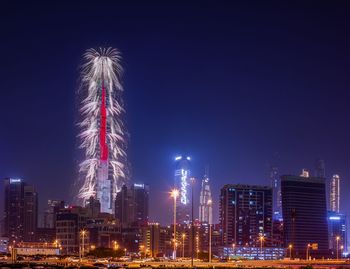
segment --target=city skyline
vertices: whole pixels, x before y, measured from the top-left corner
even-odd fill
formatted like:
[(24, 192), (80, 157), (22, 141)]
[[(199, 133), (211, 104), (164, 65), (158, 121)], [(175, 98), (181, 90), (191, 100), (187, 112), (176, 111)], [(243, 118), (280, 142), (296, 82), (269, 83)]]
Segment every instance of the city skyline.
[[(0, 112), (4, 128), (0, 135), (0, 177), (22, 178), (37, 188), (41, 213), (48, 199), (59, 199), (73, 202), (74, 183), (77, 178), (77, 163), (80, 157), (76, 151), (77, 122), (75, 93), (82, 53), (90, 47), (111, 46), (121, 50), (125, 65), (123, 85), (126, 90), (125, 102), (128, 112), (127, 123), (130, 134), (130, 161), (133, 182), (140, 182), (150, 185), (150, 213), (152, 219), (169, 223), (171, 219), (171, 201), (167, 193), (173, 186), (174, 158), (183, 151), (191, 157), (191, 174), (198, 178), (196, 193), (199, 198), (200, 182), (205, 167), (209, 165), (214, 218), (217, 223), (219, 190), (223, 184), (247, 184), (270, 185), (269, 168), (277, 152), (279, 174), (299, 174), (303, 167), (315, 174), (315, 159), (324, 159), (328, 181), (334, 173), (341, 177), (341, 192), (346, 193), (350, 188), (348, 162), (350, 129), (347, 125), (350, 113), (347, 103), (348, 97), (349, 45), (347, 7), (330, 7), (319, 3), (317, 9), (309, 10), (312, 4), (258, 4), (253, 7), (240, 3), (225, 4), (213, 7), (213, 2), (205, 2), (199, 8), (194, 4), (170, 4), (170, 8), (163, 4), (140, 4), (137, 8), (121, 2), (111, 6), (122, 11), (116, 17), (111, 10), (98, 22), (84, 21), (84, 17), (94, 15), (93, 7), (85, 6), (86, 13), (79, 10), (81, 2), (58, 6), (55, 12), (46, 4), (23, 5), (22, 10), (8, 2), (1, 18), (5, 40), (1, 45), (7, 67), (1, 74)], [(341, 211), (349, 215), (350, 208), (344, 195), (340, 195)], [(18, 16), (29, 22), (24, 25), (14, 19)], [(18, 55), (19, 60), (13, 61), (13, 55)], [(194, 211), (198, 216), (198, 203)], [(62, 13), (67, 20), (62, 22)]]

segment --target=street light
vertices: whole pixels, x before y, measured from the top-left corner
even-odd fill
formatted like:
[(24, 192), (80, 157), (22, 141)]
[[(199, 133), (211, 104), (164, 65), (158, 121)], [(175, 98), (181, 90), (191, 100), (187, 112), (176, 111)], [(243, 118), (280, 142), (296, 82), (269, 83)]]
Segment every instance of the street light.
[(211, 216), (211, 212), (210, 208), (212, 204), (212, 200), (211, 199), (207, 201), (207, 203), (209, 211), (209, 250), (208, 252), (209, 256), (208, 260), (210, 264), (211, 263), (212, 257), (212, 229)]
[(195, 179), (193, 176), (191, 179), (190, 177), (191, 185), (191, 219), (192, 217), (191, 224), (191, 242), (192, 240), (191, 249), (191, 266), (193, 269), (194, 261), (194, 187)]
[(288, 247), (289, 249), (290, 255), (290, 259), (292, 259), (292, 249), (293, 245), (291, 244), (290, 243)]
[(82, 248), (81, 259), (84, 257), (85, 245), (84, 246), (85, 242), (85, 236), (87, 232), (87, 231), (83, 229), (80, 233), (82, 237)]
[(306, 260), (309, 260), (309, 249), (311, 245), (309, 244), (307, 244), (306, 255)]
[(174, 202), (174, 209), (173, 211), (174, 215), (173, 217), (174, 221), (173, 226), (174, 224), (174, 235), (173, 239), (174, 243), (173, 256), (174, 261), (176, 258), (176, 202), (177, 198), (179, 195), (179, 191), (177, 189), (173, 189), (171, 192), (171, 197), (173, 198)]
[(199, 257), (199, 235), (197, 235), (196, 238), (196, 246), (197, 260)]
[(336, 255), (337, 261), (339, 258), (339, 243), (340, 237), (338, 236), (336, 236)]
[(142, 256), (143, 250), (145, 246), (144, 245), (140, 245), (139, 247), (140, 249), (140, 254), (142, 260)]
[(263, 246), (264, 236), (262, 235), (259, 237), (260, 241), (260, 253), (262, 256), (262, 250)]
[(344, 246), (342, 244), (340, 247), (341, 253), (340, 251), (340, 256), (342, 259), (343, 253)]
[(232, 250), (234, 257), (235, 255), (235, 248), (236, 244), (234, 242), (232, 245)]
[(116, 252), (119, 248), (119, 246), (117, 242), (117, 241), (114, 240), (113, 243), (114, 246), (113, 247)]
[(186, 235), (184, 232), (182, 235), (182, 258), (184, 258), (185, 246), (185, 239)]

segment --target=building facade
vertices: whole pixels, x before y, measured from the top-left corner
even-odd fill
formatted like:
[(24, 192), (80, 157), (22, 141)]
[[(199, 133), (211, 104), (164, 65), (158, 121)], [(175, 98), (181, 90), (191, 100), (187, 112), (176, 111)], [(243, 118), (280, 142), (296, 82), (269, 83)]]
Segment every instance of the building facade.
[(270, 169), (270, 178), (273, 196), (273, 219), (276, 220), (281, 220), (282, 218), (282, 207), (281, 188), (280, 179), (279, 175), (279, 171), (277, 166), (271, 166)]
[(330, 211), (334, 212), (339, 213), (340, 209), (340, 179), (339, 175), (336, 174), (332, 176), (330, 183), (330, 194), (329, 199), (330, 207)]
[(4, 224), (4, 235), (9, 238), (9, 241), (13, 244), (25, 241), (31, 241), (35, 240), (35, 234), (37, 226), (38, 212), (38, 199), (37, 194), (33, 186), (27, 184), (21, 179), (16, 179), (8, 178), (4, 180), (4, 209), (5, 213)]
[(202, 181), (201, 188), (199, 206), (199, 220), (200, 222), (212, 224), (212, 199), (210, 187), (209, 182), (209, 177), (207, 172)]
[(60, 209), (63, 209), (65, 205), (64, 201), (59, 200), (55, 200), (49, 199), (47, 203), (47, 207), (45, 210), (44, 215), (44, 219), (43, 228), (55, 229), (56, 215)]
[(190, 198), (191, 194), (190, 169), (190, 164), (191, 158), (187, 156), (188, 157), (182, 156), (176, 156), (175, 159), (175, 171), (174, 178), (175, 182), (174, 183), (175, 188), (179, 190), (179, 196), (177, 200), (177, 208), (176, 215), (178, 223), (184, 223), (188, 224), (190, 222), (191, 204)]
[(328, 211), (328, 217), (327, 215), (328, 225), (328, 230), (329, 248), (332, 252), (332, 256), (335, 257), (338, 249), (338, 254), (340, 258), (342, 252), (347, 252), (348, 247), (347, 236), (347, 219), (345, 214), (338, 213), (336, 212)]
[(125, 228), (134, 226), (138, 226), (142, 224), (147, 224), (149, 217), (149, 186), (144, 184), (136, 184), (136, 183), (130, 186), (132, 187), (123, 186), (121, 190), (117, 195), (115, 202), (115, 215), (116, 219), (118, 219), (124, 229)]
[(326, 200), (325, 178), (314, 178), (305, 176), (295, 176), (285, 175), (281, 177), (282, 204), (284, 235), (284, 241), (285, 247), (292, 246), (292, 257), (305, 259), (307, 254), (313, 258), (325, 258), (329, 256)]
[(262, 186), (240, 185), (226, 185), (221, 189), (220, 204), (220, 220), (222, 231), (222, 242), (223, 246), (230, 246), (233, 244), (237, 246), (246, 246), (251, 247), (256, 246), (260, 246), (262, 239), (264, 247), (272, 245), (272, 190), (270, 187)]

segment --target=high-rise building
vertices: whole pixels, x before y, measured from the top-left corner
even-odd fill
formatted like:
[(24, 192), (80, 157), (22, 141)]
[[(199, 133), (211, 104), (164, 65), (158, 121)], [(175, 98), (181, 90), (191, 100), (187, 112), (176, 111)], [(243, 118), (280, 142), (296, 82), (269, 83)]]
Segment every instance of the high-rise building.
[(339, 257), (341, 257), (341, 253), (346, 252), (347, 252), (347, 220), (346, 215), (339, 213), (331, 211), (329, 211), (328, 214), (327, 218), (328, 222), (328, 230), (329, 248), (332, 252), (334, 258), (336, 258), (337, 248)]
[(128, 188), (125, 184), (117, 195), (115, 202), (115, 216), (120, 222), (123, 228), (125, 228), (133, 226), (137, 226), (143, 223), (147, 223), (149, 216), (148, 208), (149, 204), (149, 186), (144, 184), (135, 184)]
[(157, 256), (160, 252), (160, 227), (159, 223), (149, 223), (146, 225), (142, 226), (141, 231), (141, 245), (143, 246), (143, 250), (146, 254), (151, 256), (152, 257), (157, 257)]
[(55, 228), (56, 220), (56, 214), (60, 211), (58, 210), (63, 209), (65, 204), (64, 201), (60, 200), (55, 200), (49, 199), (47, 203), (47, 208), (45, 209), (44, 216), (44, 223), (43, 227), (46, 228)]
[(292, 256), (296, 258), (305, 258), (308, 253), (312, 257), (328, 257), (328, 238), (327, 217), (325, 183), (325, 178), (285, 175), (281, 177), (282, 204), (284, 235), (284, 241), (285, 247), (292, 246)]
[(77, 196), (83, 200), (83, 204), (92, 196), (100, 202), (101, 208), (101, 212), (113, 214), (114, 210), (114, 202), (116, 195), (128, 178), (128, 165), (126, 153), (127, 141), (127, 134), (125, 129), (124, 118), (125, 111), (123, 107), (122, 96), (122, 88), (120, 80), (121, 72), (122, 68), (120, 64), (121, 57), (118, 50), (109, 48), (102, 48), (97, 51), (93, 49), (88, 50), (84, 56), (85, 62), (82, 69), (82, 87), (79, 92), (81, 99), (79, 112), (82, 120), (79, 122), (80, 132), (78, 136), (81, 141), (80, 148), (85, 152), (84, 157), (79, 166), (80, 177), (82, 185)]
[(233, 243), (237, 246), (260, 246), (260, 241), (263, 237), (265, 247), (270, 246), (272, 242), (272, 190), (270, 187), (262, 186), (240, 185), (226, 185), (221, 189), (220, 204), (220, 220), (222, 231), (222, 242), (224, 246), (232, 246)]
[(281, 220), (282, 218), (282, 205), (281, 190), (279, 172), (278, 167), (274, 166), (271, 166), (270, 171), (270, 175), (271, 185), (273, 193), (273, 219), (276, 220)]
[(188, 157), (180, 156), (176, 156), (175, 159), (175, 188), (179, 190), (179, 197), (177, 200), (177, 208), (176, 215), (178, 223), (189, 223), (190, 219), (191, 206), (190, 201), (190, 164), (191, 158), (187, 156)]
[(203, 179), (202, 180), (200, 196), (199, 207), (199, 220), (200, 222), (212, 224), (212, 199), (210, 187), (209, 182), (209, 177), (208, 172), (207, 170), (205, 175)]
[(4, 235), (8, 237), (11, 243), (25, 241), (34, 241), (35, 232), (37, 227), (38, 211), (38, 199), (34, 187), (25, 183), (22, 179), (8, 178), (4, 180), (4, 199), (5, 197), (4, 206), (5, 215), (4, 222)]
[[(81, 242), (80, 242), (82, 238), (81, 234), (82, 230), (86, 227), (89, 217), (87, 208), (76, 206), (70, 206), (59, 211), (56, 216), (56, 238), (60, 243), (62, 247), (62, 253), (66, 255), (75, 254), (79, 254), (79, 246), (81, 246)], [(88, 248), (89, 234), (84, 235), (84, 242), (87, 250)]]
[(28, 242), (32, 242), (35, 241), (36, 237), (36, 231), (38, 224), (38, 197), (36, 192), (34, 186), (30, 185), (25, 185), (24, 188), (24, 241)]
[(145, 224), (148, 222), (149, 218), (149, 186), (145, 184), (142, 184), (136, 183), (132, 185), (131, 189), (133, 193), (134, 199), (134, 205), (135, 207), (134, 212), (135, 216), (134, 218), (136, 222)]
[(332, 178), (330, 182), (330, 195), (329, 199), (330, 205), (330, 211), (334, 212), (339, 213), (340, 209), (340, 179), (339, 175), (335, 174)]

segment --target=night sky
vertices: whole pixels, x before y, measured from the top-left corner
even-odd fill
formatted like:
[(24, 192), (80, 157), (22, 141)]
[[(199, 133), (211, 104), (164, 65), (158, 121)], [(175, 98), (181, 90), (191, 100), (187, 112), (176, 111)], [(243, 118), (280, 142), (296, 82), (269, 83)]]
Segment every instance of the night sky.
[(270, 184), (267, 175), (269, 163), (277, 163), (282, 174), (299, 174), (303, 167), (313, 172), (316, 159), (325, 159), (327, 177), (337, 172), (341, 178), (341, 206), (344, 212), (350, 213), (349, 198), (345, 196), (350, 190), (350, 16), (350, 7), (343, 1), (328, 1), (328, 5), (315, 1), (241, 1), (159, 1), (55, 1), (50, 1), (21, 4), (3, 0), (0, 12), (1, 53), (0, 92), (0, 177), (20, 177), (35, 185), (40, 197), (41, 211), (47, 198), (73, 200), (72, 186), (77, 176), (77, 91), (81, 56), (90, 47), (111, 46), (121, 50), (125, 72), (123, 78), (124, 96), (127, 112), (127, 123), (130, 134), (129, 156), (134, 181), (148, 183), (151, 189), (151, 219), (170, 223), (171, 201), (167, 193), (173, 185), (174, 156), (179, 153), (189, 154), (193, 160), (192, 175), (202, 177), (205, 167), (209, 166), (217, 219), (220, 187), (227, 183)]

